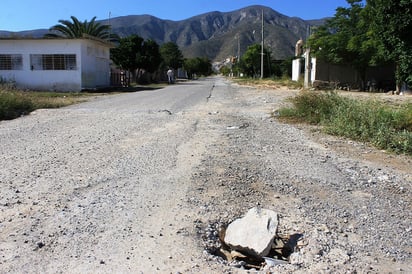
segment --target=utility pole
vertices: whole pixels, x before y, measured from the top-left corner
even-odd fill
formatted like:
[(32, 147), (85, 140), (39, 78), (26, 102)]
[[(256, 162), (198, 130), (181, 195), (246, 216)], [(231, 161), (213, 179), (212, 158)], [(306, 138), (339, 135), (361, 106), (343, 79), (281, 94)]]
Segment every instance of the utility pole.
[[(308, 89), (309, 87), (310, 89), (312, 79), (311, 78), (312, 65), (311, 58), (311, 51), (309, 47), (305, 49), (305, 61), (304, 80), (304, 88)], [(308, 40), (311, 34), (311, 30), (310, 25), (307, 29), (307, 39), (305, 40)]]
[[(240, 35), (239, 32), (237, 37), (238, 39), (238, 47), (237, 51), (238, 49), (237, 56), (237, 63), (238, 65), (240, 61)], [(237, 67), (237, 73), (238, 75), (236, 76), (240, 77), (240, 72), (239, 65)]]
[(238, 48), (237, 51), (238, 49), (237, 55), (238, 61), (240, 58), (240, 35), (239, 33), (237, 39), (238, 37), (238, 46), (237, 44)]
[(261, 42), (261, 77), (259, 78), (263, 79), (264, 71), (264, 12), (262, 8), (262, 26), (261, 33), (262, 37)]
[(109, 17), (108, 21), (110, 22), (108, 22), (109, 28), (109, 35), (108, 40), (110, 41), (112, 33), (110, 32), (112, 32), (111, 21), (111, 11), (109, 11)]
[(311, 75), (311, 63), (310, 52), (310, 48), (306, 48), (305, 53), (305, 62), (304, 79), (304, 88), (308, 89), (310, 87)]

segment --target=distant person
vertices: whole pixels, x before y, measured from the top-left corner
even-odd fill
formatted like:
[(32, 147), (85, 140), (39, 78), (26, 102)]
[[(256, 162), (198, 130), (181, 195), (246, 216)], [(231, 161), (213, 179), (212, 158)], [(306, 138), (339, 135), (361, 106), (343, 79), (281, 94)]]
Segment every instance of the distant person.
[(173, 84), (174, 82), (174, 74), (172, 69), (170, 69), (167, 71), (168, 81), (169, 84)]

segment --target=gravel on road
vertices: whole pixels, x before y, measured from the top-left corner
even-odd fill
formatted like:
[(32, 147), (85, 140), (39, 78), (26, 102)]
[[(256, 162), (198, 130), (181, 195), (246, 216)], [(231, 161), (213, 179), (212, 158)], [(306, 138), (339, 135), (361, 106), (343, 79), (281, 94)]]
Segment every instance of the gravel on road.
[(315, 127), (283, 124), (273, 118), (272, 111), (285, 104), (285, 98), (295, 95), (297, 91), (261, 89), (238, 86), (222, 78), (216, 77), (195, 82), (175, 85), (163, 90), (116, 95), (58, 110), (39, 110), (28, 116), (11, 121), (0, 122), (0, 273), (38, 272), (63, 273), (223, 273), (244, 272), (241, 264), (225, 262), (216, 252), (221, 244), (218, 237), (219, 229), (256, 206), (274, 210), (280, 215), (279, 233), (286, 235), (301, 235), (301, 244), (289, 258), (289, 263), (262, 270), (278, 273), (407, 273), (411, 271), (411, 194), (412, 162), (410, 157), (392, 155), (349, 140), (324, 135)]

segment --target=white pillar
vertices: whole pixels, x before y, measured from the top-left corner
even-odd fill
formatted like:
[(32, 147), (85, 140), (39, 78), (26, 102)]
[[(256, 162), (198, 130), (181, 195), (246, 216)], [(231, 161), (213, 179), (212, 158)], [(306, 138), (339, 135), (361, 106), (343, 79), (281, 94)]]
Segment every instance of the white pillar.
[(305, 65), (304, 82), (304, 86), (305, 88), (309, 88), (310, 86), (311, 66), (310, 49), (311, 48), (307, 48), (305, 51)]
[(300, 58), (298, 59), (294, 59), (292, 62), (292, 81), (299, 81), (300, 76), (301, 72), (301, 60)]

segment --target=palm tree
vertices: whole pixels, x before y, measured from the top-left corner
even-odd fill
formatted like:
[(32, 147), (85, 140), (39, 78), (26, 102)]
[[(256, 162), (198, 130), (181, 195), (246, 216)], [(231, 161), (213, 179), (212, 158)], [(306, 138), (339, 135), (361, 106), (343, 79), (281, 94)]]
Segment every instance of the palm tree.
[(119, 36), (110, 32), (110, 25), (103, 25), (94, 21), (97, 19), (94, 16), (89, 23), (86, 19), (84, 22), (80, 22), (75, 16), (71, 16), (72, 22), (68, 20), (59, 20), (59, 24), (54, 26), (49, 29), (50, 32), (45, 35), (45, 37), (50, 38), (81, 38), (85, 35), (92, 36), (104, 40), (115, 42), (119, 40)]

